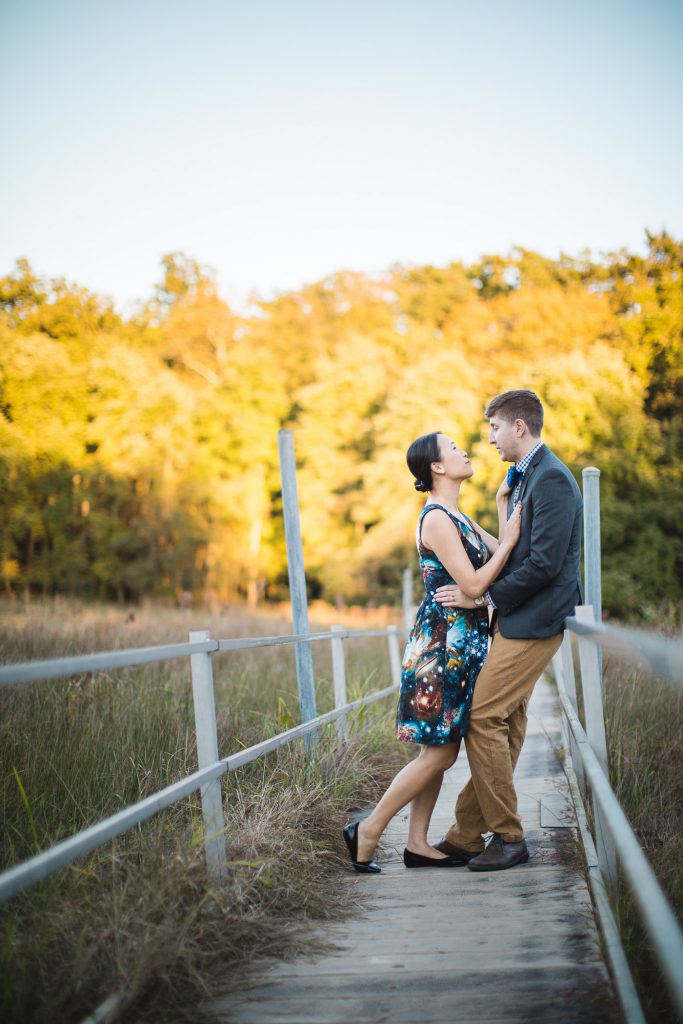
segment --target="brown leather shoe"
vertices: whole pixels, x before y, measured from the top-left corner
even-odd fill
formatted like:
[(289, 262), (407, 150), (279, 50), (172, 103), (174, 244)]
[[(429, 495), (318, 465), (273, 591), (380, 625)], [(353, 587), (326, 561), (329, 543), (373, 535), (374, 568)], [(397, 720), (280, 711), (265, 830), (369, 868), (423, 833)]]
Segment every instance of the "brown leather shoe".
[(444, 838), (440, 842), (433, 844), (435, 849), (446, 854), (455, 861), (459, 861), (463, 865), (467, 864), (474, 858), (479, 855), (459, 847), (451, 843)]
[(498, 834), (494, 834), (485, 851), (468, 862), (468, 868), (472, 871), (488, 871), (503, 870), (518, 864), (527, 862), (529, 858), (528, 848), (524, 839), (518, 842), (506, 842)]

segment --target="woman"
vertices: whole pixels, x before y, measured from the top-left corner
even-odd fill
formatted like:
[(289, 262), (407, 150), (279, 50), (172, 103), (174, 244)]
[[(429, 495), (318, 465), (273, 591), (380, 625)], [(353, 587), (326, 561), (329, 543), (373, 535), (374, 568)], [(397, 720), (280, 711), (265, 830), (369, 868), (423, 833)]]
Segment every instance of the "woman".
[[(427, 832), (445, 771), (455, 763), (462, 738), (467, 729), (475, 681), (488, 651), (488, 613), (485, 592), (499, 574), (521, 533), (519, 506), (506, 522), (506, 499), (509, 488), (504, 480), (496, 497), (499, 519), (499, 541), (458, 510), (460, 484), (474, 474), (469, 458), (450, 438), (438, 431), (418, 438), (408, 449), (407, 460), (417, 490), (430, 493), (418, 521), (416, 540), (426, 592), (406, 647), (397, 716), (397, 739), (421, 745), (420, 754), (400, 771), (370, 815), (361, 822), (346, 824), (344, 835), (355, 870), (364, 873), (380, 873), (373, 856), (379, 838), (393, 816), (412, 800), (408, 844), (403, 854), (406, 867), (453, 867), (463, 862), (442, 853), (427, 843)], [(454, 581), (478, 606), (471, 610), (444, 608), (434, 600), (435, 588)]]

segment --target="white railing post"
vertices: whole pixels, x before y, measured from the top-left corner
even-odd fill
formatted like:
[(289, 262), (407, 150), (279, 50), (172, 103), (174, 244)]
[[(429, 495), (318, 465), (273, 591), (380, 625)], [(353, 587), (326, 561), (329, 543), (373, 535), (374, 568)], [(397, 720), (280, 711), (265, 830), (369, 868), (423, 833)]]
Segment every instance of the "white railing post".
[[(278, 431), (278, 440), (283, 508), (288, 564), (288, 570), (294, 634), (309, 634), (307, 598), (300, 523), (294, 447), (292, 430), (284, 429)], [(306, 722), (316, 717), (316, 702), (311, 643), (301, 642), (296, 645), (295, 652), (301, 723)], [(311, 746), (312, 738), (309, 734), (305, 742), (308, 750)]]
[[(198, 760), (199, 768), (203, 769), (219, 761), (211, 653), (205, 652), (190, 655)], [(219, 884), (227, 878), (227, 866), (225, 842), (225, 830), (220, 779), (214, 779), (202, 786), (200, 791), (204, 826), (204, 844), (208, 874), (212, 884)], [(209, 632), (205, 630), (189, 632), (190, 642), (209, 640)]]
[[(585, 591), (584, 604), (592, 606), (596, 622), (600, 623), (602, 618), (601, 573), (600, 487), (600, 470), (595, 467), (587, 467), (582, 470), (584, 509), (584, 587)], [(598, 651), (599, 682), (602, 686), (602, 652)]]
[[(561, 657), (559, 649), (553, 656), (551, 662), (557, 686), (559, 691), (564, 688), (564, 682)], [(570, 732), (568, 728), (565, 716), (560, 714), (560, 722), (564, 752), (568, 752), (570, 745)]]
[[(333, 636), (331, 643), (334, 695), (334, 707), (339, 708), (345, 706), (347, 702), (344, 643), (343, 636), (333, 634), (343, 634), (343, 627), (339, 625), (332, 625), (331, 630)], [(345, 714), (337, 718), (336, 727), (339, 738), (345, 740), (349, 738), (348, 722)]]
[[(571, 634), (568, 628), (565, 632), (562, 644), (558, 652), (554, 655), (553, 662), (556, 673), (561, 679), (565, 690), (574, 710), (578, 714), (577, 693), (573, 659)], [(583, 764), (574, 738), (570, 728), (563, 727), (566, 736), (574, 770), (582, 797), (585, 801), (586, 795), (586, 788)]]
[(401, 683), (401, 660), (398, 642), (398, 628), (394, 625), (390, 625), (387, 629), (387, 636), (392, 684), (395, 688), (399, 688)]
[(408, 629), (412, 628), (413, 620), (413, 572), (411, 568), (405, 568), (403, 573), (402, 584), (402, 592), (403, 626)]
[[(609, 781), (608, 760), (601, 685), (600, 680), (597, 648), (594, 643), (579, 634), (578, 641), (583, 699), (588, 740)], [(616, 855), (614, 843), (602, 820), (602, 813), (594, 797), (592, 801), (595, 823), (597, 852), (600, 868), (606, 884), (612, 893), (616, 892), (617, 873), (616, 868)], [(593, 609), (588, 604), (575, 608), (576, 622), (592, 626), (594, 622)]]

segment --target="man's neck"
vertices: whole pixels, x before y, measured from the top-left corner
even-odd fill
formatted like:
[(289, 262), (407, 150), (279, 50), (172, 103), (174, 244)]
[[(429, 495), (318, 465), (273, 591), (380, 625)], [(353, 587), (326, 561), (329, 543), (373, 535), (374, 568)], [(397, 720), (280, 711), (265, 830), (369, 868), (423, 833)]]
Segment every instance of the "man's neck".
[(526, 444), (517, 456), (515, 462), (518, 463), (535, 448), (541, 443), (541, 437), (536, 437), (534, 438), (530, 438)]

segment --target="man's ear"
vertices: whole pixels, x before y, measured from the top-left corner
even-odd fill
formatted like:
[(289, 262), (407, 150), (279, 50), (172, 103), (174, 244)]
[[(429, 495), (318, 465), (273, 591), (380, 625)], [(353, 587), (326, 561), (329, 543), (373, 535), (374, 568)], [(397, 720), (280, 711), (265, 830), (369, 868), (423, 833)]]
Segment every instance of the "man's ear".
[(514, 423), (515, 432), (518, 437), (522, 437), (527, 431), (527, 426), (524, 420), (517, 418)]

